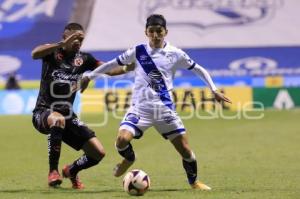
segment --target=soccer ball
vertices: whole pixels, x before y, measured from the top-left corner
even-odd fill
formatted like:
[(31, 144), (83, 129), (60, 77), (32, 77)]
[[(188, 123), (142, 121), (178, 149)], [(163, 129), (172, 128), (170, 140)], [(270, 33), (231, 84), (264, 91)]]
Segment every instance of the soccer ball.
[(123, 187), (125, 191), (126, 192), (130, 195), (139, 196), (143, 195), (149, 189), (150, 185), (150, 179), (148, 175), (143, 171), (138, 169), (134, 169), (126, 174), (124, 177), (123, 182)]

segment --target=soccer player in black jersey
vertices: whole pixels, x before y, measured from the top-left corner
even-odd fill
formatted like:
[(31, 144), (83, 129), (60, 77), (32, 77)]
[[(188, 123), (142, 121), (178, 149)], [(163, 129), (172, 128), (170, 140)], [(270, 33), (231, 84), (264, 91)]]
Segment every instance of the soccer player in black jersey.
[[(59, 186), (62, 182), (62, 178), (59, 173), (58, 168), (62, 141), (76, 150), (83, 150), (85, 154), (69, 165), (64, 166), (62, 173), (63, 177), (70, 178), (73, 189), (80, 189), (84, 188), (77, 175), (82, 169), (86, 169), (98, 164), (105, 155), (104, 149), (100, 141), (96, 138), (95, 133), (79, 120), (73, 111), (72, 107), (81, 77), (85, 71), (92, 70), (103, 63), (95, 59), (91, 54), (79, 51), (84, 37), (84, 31), (81, 25), (76, 23), (71, 23), (65, 26), (63, 34), (63, 40), (57, 43), (40, 45), (35, 48), (32, 52), (32, 59), (42, 59), (42, 70), (40, 88), (39, 94), (35, 108), (33, 111), (33, 116), (32, 121), (35, 128), (40, 132), (48, 135), (48, 151), (50, 168), (48, 178), (48, 185), (52, 187)], [(106, 73), (109, 75), (114, 75), (123, 74), (125, 69), (120, 68)]]

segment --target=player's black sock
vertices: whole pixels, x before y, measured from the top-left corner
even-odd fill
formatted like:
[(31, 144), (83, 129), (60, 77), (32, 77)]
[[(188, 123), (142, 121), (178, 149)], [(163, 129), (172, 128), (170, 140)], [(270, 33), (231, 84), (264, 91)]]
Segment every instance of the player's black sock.
[(96, 160), (85, 155), (82, 156), (78, 159), (74, 161), (72, 165), (70, 165), (70, 173), (72, 176), (76, 176), (78, 172), (84, 169), (86, 169), (96, 165), (100, 162), (100, 160)]
[(192, 184), (196, 181), (197, 177), (197, 162), (196, 160), (192, 161), (189, 162), (183, 159), (183, 166), (186, 172), (189, 183)]
[(127, 160), (132, 162), (133, 161), (135, 160), (135, 154), (132, 147), (131, 143), (129, 143), (128, 146), (123, 149), (118, 149), (119, 154)]
[(48, 153), (49, 159), (50, 171), (57, 170), (58, 170), (58, 164), (60, 156), (61, 148), (62, 136), (64, 129), (61, 128), (56, 126), (54, 126), (50, 128), (50, 133), (48, 136)]

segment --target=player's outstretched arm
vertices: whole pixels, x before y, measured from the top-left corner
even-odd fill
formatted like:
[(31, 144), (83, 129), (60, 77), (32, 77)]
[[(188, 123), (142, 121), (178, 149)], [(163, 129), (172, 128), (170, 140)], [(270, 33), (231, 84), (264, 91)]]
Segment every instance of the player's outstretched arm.
[(112, 71), (119, 66), (120, 66), (117, 61), (118, 60), (114, 59), (112, 60), (107, 62), (101, 65), (95, 69), (91, 72), (83, 75), (82, 79), (81, 77), (80, 85), (81, 93), (83, 93), (86, 88), (87, 88), (90, 81), (91, 80), (96, 78), (97, 77), (102, 75), (103, 74), (110, 73), (108, 72)]
[(219, 102), (219, 103), (223, 101), (231, 104), (232, 102), (230, 99), (221, 93), (217, 91), (215, 91), (214, 94), (215, 99)]
[(135, 68), (135, 63), (132, 63), (132, 64), (121, 66), (114, 68), (109, 71), (104, 74), (106, 74), (110, 76), (114, 76), (121, 75), (134, 70)]
[(57, 49), (62, 48), (71, 43), (75, 40), (77, 39), (81, 39), (83, 36), (83, 34), (78, 32), (76, 32), (65, 39), (59, 42), (51, 44), (46, 44), (40, 45), (36, 47), (32, 50), (31, 55), (33, 59), (40, 59), (55, 51)]
[(200, 76), (202, 80), (206, 83), (214, 94), (215, 99), (219, 102), (223, 101), (228, 103), (232, 103), (230, 99), (222, 94), (223, 93), (218, 92), (217, 88), (213, 82), (211, 77), (208, 72), (204, 68), (197, 64), (194, 65), (196, 66), (192, 69), (194, 73), (195, 73)]

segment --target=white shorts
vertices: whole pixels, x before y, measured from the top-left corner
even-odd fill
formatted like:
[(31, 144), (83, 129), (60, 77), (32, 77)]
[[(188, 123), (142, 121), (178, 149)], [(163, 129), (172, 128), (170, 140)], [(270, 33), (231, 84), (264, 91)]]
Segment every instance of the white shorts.
[(185, 134), (185, 129), (183, 124), (180, 118), (175, 111), (173, 111), (166, 106), (162, 106), (158, 109), (140, 107), (138, 108), (131, 106), (128, 110), (123, 119), (120, 125), (119, 131), (124, 129), (130, 131), (136, 139), (140, 138), (147, 129), (153, 126), (165, 139), (171, 140), (178, 136), (178, 135)]

